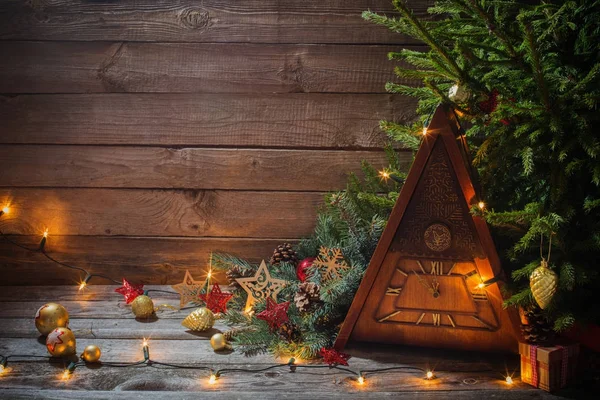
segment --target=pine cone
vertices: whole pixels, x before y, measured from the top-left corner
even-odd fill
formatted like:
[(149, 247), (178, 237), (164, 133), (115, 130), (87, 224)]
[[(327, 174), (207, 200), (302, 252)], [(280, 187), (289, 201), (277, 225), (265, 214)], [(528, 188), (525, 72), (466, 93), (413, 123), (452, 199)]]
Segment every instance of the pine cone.
[(300, 283), (298, 292), (295, 294), (294, 299), (295, 304), (299, 311), (304, 312), (308, 311), (312, 305), (320, 301), (320, 286), (312, 282), (305, 282), (301, 284)]
[(299, 326), (288, 321), (282, 324), (278, 329), (278, 332), (281, 338), (289, 342), (295, 342), (300, 340), (301, 336), (301, 332)]
[(551, 343), (554, 339), (555, 335), (553, 329), (553, 325), (544, 315), (542, 310), (537, 306), (533, 306), (523, 311), (523, 315), (526, 321), (521, 324), (521, 330), (524, 338), (527, 343), (537, 345), (546, 345)]
[(270, 265), (276, 265), (282, 262), (288, 262), (296, 265), (298, 261), (297, 254), (293, 247), (288, 243), (283, 243), (277, 247), (274, 251), (273, 255), (270, 260)]
[(226, 276), (228, 280), (231, 290), (238, 290), (241, 288), (236, 279), (249, 277), (253, 275), (253, 271), (249, 269), (242, 267), (238, 265), (234, 265), (226, 272)]

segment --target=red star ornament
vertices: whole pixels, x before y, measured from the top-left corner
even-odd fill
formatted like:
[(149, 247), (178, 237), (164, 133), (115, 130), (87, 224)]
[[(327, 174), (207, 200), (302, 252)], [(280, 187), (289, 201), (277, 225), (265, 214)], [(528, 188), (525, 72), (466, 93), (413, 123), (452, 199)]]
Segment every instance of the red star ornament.
[(331, 367), (338, 365), (349, 366), (347, 361), (350, 357), (350, 355), (336, 351), (335, 349), (331, 349), (321, 348), (319, 355), (323, 358), (323, 362), (327, 364)]
[(256, 317), (263, 320), (267, 322), (269, 326), (272, 330), (278, 329), (282, 324), (289, 321), (287, 313), (289, 307), (290, 301), (278, 304), (271, 298), (267, 298), (267, 309), (256, 315)]
[(122, 294), (124, 296), (126, 304), (130, 304), (135, 298), (144, 293), (143, 286), (142, 284), (138, 285), (133, 285), (129, 283), (126, 279), (123, 279), (123, 286), (116, 289), (115, 292)]
[(222, 292), (219, 286), (216, 282), (213, 286), (211, 291), (205, 294), (200, 294), (199, 298), (206, 303), (206, 307), (214, 313), (227, 313), (227, 304), (233, 296), (233, 294), (226, 292)]

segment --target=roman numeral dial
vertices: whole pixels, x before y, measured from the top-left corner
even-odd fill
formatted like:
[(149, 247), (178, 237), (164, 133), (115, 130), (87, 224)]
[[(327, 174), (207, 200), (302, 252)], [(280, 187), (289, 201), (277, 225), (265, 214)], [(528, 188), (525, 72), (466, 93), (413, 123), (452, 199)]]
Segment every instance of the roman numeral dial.
[(424, 328), (435, 329), (492, 331), (498, 329), (498, 321), (491, 307), (486, 288), (477, 287), (481, 279), (476, 262), (468, 261), (417, 259), (406, 258), (394, 262), (385, 287), (380, 293), (380, 301), (373, 315), (375, 323), (402, 325), (420, 329)]

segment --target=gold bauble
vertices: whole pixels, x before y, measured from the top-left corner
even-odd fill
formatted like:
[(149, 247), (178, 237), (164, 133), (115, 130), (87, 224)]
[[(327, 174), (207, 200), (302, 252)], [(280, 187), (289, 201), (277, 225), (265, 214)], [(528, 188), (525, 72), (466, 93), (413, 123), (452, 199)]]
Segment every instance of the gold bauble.
[(545, 309), (549, 304), (557, 289), (558, 281), (558, 277), (556, 273), (549, 269), (546, 261), (543, 259), (540, 266), (534, 270), (530, 277), (530, 285), (533, 296), (541, 309)]
[(225, 337), (222, 333), (217, 333), (212, 336), (210, 340), (210, 343), (213, 349), (213, 350), (218, 351), (227, 350), (231, 350), (231, 346), (227, 341)]
[(59, 327), (48, 334), (46, 342), (47, 349), (50, 354), (55, 357), (67, 357), (76, 353), (76, 340), (74, 334), (69, 328), (63, 327)]
[(59, 304), (55, 303), (48, 303), (39, 308), (35, 316), (35, 324), (38, 331), (43, 335), (47, 335), (58, 327), (67, 327), (69, 322), (69, 316), (67, 310)]
[(214, 315), (210, 309), (203, 307), (197, 309), (192, 312), (183, 320), (182, 325), (187, 328), (194, 331), (205, 331), (212, 328), (214, 324), (215, 320)]
[(135, 300), (131, 303), (132, 311), (137, 318), (147, 318), (153, 315), (154, 311), (154, 304), (152, 300), (149, 296), (145, 295), (140, 295), (135, 298)]
[(88, 345), (84, 350), (80, 357), (80, 358), (86, 362), (93, 363), (99, 361), (99, 360), (101, 356), (101, 351), (99, 347), (95, 345)]

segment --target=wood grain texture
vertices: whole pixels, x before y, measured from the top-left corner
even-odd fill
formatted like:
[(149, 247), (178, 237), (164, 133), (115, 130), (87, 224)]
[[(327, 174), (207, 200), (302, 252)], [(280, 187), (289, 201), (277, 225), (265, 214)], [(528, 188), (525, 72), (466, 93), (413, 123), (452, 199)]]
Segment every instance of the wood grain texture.
[[(350, 368), (354, 371), (400, 366), (427, 368), (435, 364), (436, 380), (424, 381), (422, 371), (413, 371), (367, 374), (367, 385), (359, 387), (351, 374), (325, 368), (319, 370), (299, 368), (296, 373), (290, 374), (287, 368), (265, 372), (250, 373), (224, 372), (215, 386), (207, 385), (207, 373), (202, 371), (166, 369), (158, 365), (119, 369), (102, 366), (80, 366), (67, 382), (59, 378), (66, 365), (64, 360), (21, 361), (17, 358), (9, 360), (9, 368), (0, 381), (0, 393), (7, 398), (22, 398), (26, 395), (42, 399), (83, 398), (112, 398), (117, 394), (126, 399), (177, 399), (201, 394), (203, 398), (211, 398), (215, 395), (244, 399), (255, 398), (314, 398), (318, 399), (377, 398), (447, 398), (455, 394), (468, 399), (497, 396), (505, 399), (532, 398), (548, 399), (548, 394), (519, 382), (515, 375), (516, 383), (508, 390), (501, 378), (506, 369), (511, 371), (517, 368), (518, 357), (464, 352), (454, 352), (397, 346), (393, 347), (372, 345), (351, 347)], [(171, 318), (161, 313), (159, 319), (142, 322), (133, 319), (128, 308), (113, 291), (116, 286), (92, 286), (83, 293), (74, 295), (72, 286), (31, 287), (6, 287), (0, 294), (0, 354), (46, 355), (44, 341), (35, 330), (32, 317), (39, 306), (49, 301), (59, 301), (68, 308), (79, 349), (93, 343), (102, 349), (102, 361), (136, 361), (142, 358), (141, 337), (150, 335), (150, 357), (156, 361), (191, 364), (215, 369), (232, 368), (259, 368), (288, 360), (276, 359), (269, 355), (260, 355), (248, 358), (237, 352), (217, 354), (211, 350), (208, 339), (213, 332), (196, 333), (188, 332), (179, 324), (186, 310), (171, 312), (177, 317)], [(156, 294), (156, 302), (177, 302), (166, 295)], [(16, 293), (23, 294), (17, 302), (10, 296)], [(150, 289), (170, 289), (163, 286), (151, 286)], [(214, 332), (225, 327), (217, 322)]]
[(48, 228), (51, 234), (70, 235), (182, 236), (200, 237), (297, 238), (310, 234), (314, 225), (317, 209), (323, 198), (322, 193), (304, 192), (245, 192), (210, 190), (144, 190), (96, 189), (0, 189), (0, 204), (8, 202), (13, 205), (13, 212), (0, 221), (0, 227), (5, 233), (22, 234), (41, 234)]
[[(369, 399), (416, 399), (429, 400), (448, 399), (450, 396), (466, 400), (481, 400), (482, 391), (457, 390), (447, 391), (420, 392), (415, 391), (397, 392), (369, 392)], [(81, 391), (61, 389), (57, 390), (35, 389), (3, 389), (3, 393), (9, 398), (17, 400), (28, 400), (33, 398), (41, 400), (81, 400)], [(512, 389), (508, 391), (503, 389), (485, 391), (485, 395), (492, 398), (497, 397), (506, 400), (520, 400), (524, 398), (535, 400), (562, 399), (563, 397), (554, 395), (541, 391), (533, 391), (525, 389)], [(129, 390), (119, 392), (119, 400), (145, 400), (149, 399), (172, 400), (179, 400), (183, 397), (181, 392), (155, 391), (133, 391)], [(325, 393), (305, 390), (302, 394), (307, 398), (318, 400), (343, 399), (364, 399), (364, 393), (329, 392)], [(285, 393), (265, 391), (260, 394), (261, 399), (270, 400), (276, 400), (288, 398), (298, 398), (297, 394), (289, 395)], [(112, 398), (114, 391), (89, 391), (85, 393), (85, 398), (91, 400)], [(255, 400), (257, 395), (253, 392), (241, 391), (228, 391), (227, 395), (240, 400)], [(223, 398), (224, 392), (210, 392), (202, 391), (202, 398), (209, 400)]]
[[(361, 176), (361, 161), (366, 160), (379, 170), (389, 165), (384, 152), (341, 151), (253, 150), (205, 149), (191, 148), (173, 149), (141, 147), (85, 146), (5, 146), (0, 147), (0, 159), (6, 165), (0, 178), (0, 186), (11, 187), (43, 187), (140, 188), (277, 190), (296, 191), (331, 191), (346, 188), (349, 172)], [(410, 163), (412, 153), (402, 152), (401, 156), (406, 166)]]
[(398, 50), (397, 46), (313, 45), (283, 45), (221, 44), (68, 42), (0, 42), (0, 93), (72, 93), (137, 92), (238, 93), (281, 93), (304, 92), (383, 93), (386, 82), (394, 80), (393, 65), (387, 58), (388, 52)]
[[(141, 2), (132, 0), (113, 2), (83, 2), (72, 0), (47, 2), (3, 1), (0, 5), (0, 39), (41, 40), (65, 40), (88, 41), (100, 40), (131, 41), (204, 42), (317, 43), (414, 43), (413, 39), (392, 32), (387, 29), (364, 21), (360, 14), (366, 10), (391, 14), (393, 10), (390, 0), (366, 0), (330, 1), (308, 0), (300, 2), (292, 0), (249, 0), (241, 2), (234, 0), (193, 1), (189, 0), (158, 0)], [(427, 7), (432, 5), (433, 1), (413, 0), (408, 2), (417, 15), (424, 15)]]
[[(85, 268), (92, 272), (104, 274), (118, 280), (124, 277), (133, 282), (148, 284), (172, 284), (181, 282), (187, 269), (199, 280), (204, 275), (209, 263), (211, 252), (233, 254), (257, 263), (271, 256), (274, 248), (281, 243), (284, 239), (212, 238), (133, 237), (89, 236), (68, 236), (52, 235), (46, 249), (49, 254), (60, 261)], [(0, 285), (70, 285), (83, 279), (80, 272), (60, 267), (39, 254), (31, 253), (0, 240)], [(40, 236), (15, 236), (10, 239), (34, 249), (39, 245)], [(105, 280), (97, 278), (91, 284), (107, 284)], [(221, 283), (227, 283), (223, 276), (217, 275), (217, 280)], [(21, 292), (19, 298), (26, 299)]]
[(381, 148), (387, 139), (377, 126), (380, 120), (413, 120), (416, 103), (414, 99), (398, 95), (281, 94), (82, 94), (78, 95), (38, 95), (0, 96), (0, 143), (59, 144), (133, 144), (179, 146), (211, 146), (299, 148)]

